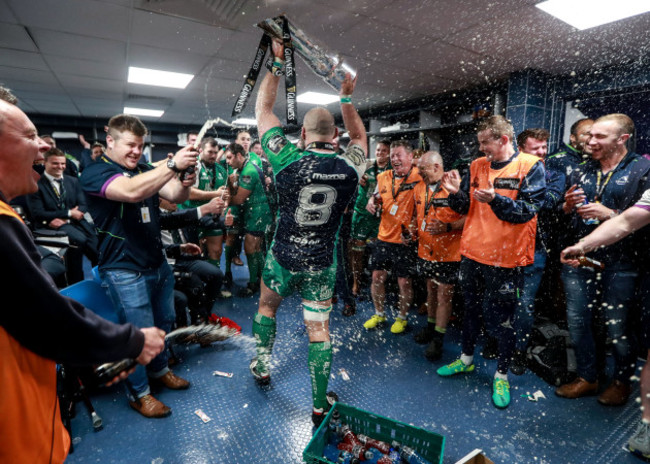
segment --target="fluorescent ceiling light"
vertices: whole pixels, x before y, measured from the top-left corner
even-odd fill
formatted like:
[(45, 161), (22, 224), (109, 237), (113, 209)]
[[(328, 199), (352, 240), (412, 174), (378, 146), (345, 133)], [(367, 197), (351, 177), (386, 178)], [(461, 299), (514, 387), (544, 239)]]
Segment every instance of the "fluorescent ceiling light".
[(340, 100), (338, 95), (327, 94), (309, 91), (302, 94), (297, 97), (297, 101), (301, 103), (318, 104), (326, 105)]
[(644, 13), (650, 11), (650, 2), (647, 0), (619, 0), (615, 1), (609, 0), (548, 0), (534, 5), (549, 14), (580, 30), (584, 30)]
[(124, 107), (124, 113), (127, 114), (142, 116), (159, 117), (163, 115), (164, 111), (162, 110), (156, 110), (139, 108), (129, 107)]
[(56, 132), (56, 131), (52, 133), (52, 137), (56, 140), (57, 139), (76, 139), (79, 137), (78, 133), (74, 132)]
[(184, 89), (189, 83), (195, 75), (165, 71), (144, 68), (134, 67), (129, 67), (128, 78), (129, 83)]
[(239, 125), (247, 125), (245, 126), (257, 125), (257, 123), (256, 119), (252, 118), (239, 118), (233, 121), (232, 120), (232, 124)]

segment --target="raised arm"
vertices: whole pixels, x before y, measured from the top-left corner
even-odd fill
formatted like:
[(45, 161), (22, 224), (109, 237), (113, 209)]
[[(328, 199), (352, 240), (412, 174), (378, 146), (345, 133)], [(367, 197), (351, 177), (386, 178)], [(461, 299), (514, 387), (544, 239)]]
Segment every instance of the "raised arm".
[(356, 86), (357, 78), (352, 79), (350, 73), (346, 73), (345, 78), (341, 86), (340, 99), (341, 97), (341, 109), (344, 125), (350, 137), (350, 145), (357, 144), (363, 149), (364, 153), (368, 153), (367, 139), (365, 127), (356, 109), (351, 101), (352, 94)]
[[(171, 169), (164, 163), (151, 170), (132, 177), (121, 176), (113, 180), (108, 186), (106, 192), (106, 198), (116, 201), (136, 203), (150, 197), (159, 192), (162, 197), (172, 202), (178, 203), (186, 200), (189, 195), (189, 186), (183, 186), (176, 176), (177, 172)], [(177, 170), (183, 170), (190, 166), (196, 166), (196, 153), (191, 146), (187, 146), (177, 152), (173, 157)]]
[[(258, 134), (261, 138), (269, 129), (282, 126), (279, 118), (273, 113), (273, 109), (277, 96), (277, 92), (280, 80), (280, 76), (268, 72), (262, 81), (259, 88), (256, 102), (255, 113), (257, 121)], [(284, 65), (283, 54), (284, 56), (284, 47), (278, 40), (272, 40), (272, 49), (274, 57), (274, 63)]]

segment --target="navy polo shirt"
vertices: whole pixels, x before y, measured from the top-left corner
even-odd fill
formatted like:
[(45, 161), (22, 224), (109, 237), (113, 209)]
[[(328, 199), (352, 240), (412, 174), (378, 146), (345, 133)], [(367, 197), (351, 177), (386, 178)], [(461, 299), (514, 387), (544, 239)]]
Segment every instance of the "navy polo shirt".
[(103, 270), (110, 269), (125, 269), (137, 271), (145, 271), (155, 269), (165, 262), (160, 231), (159, 198), (157, 194), (143, 201), (135, 203), (120, 202), (108, 199), (105, 195), (108, 185), (120, 176), (133, 177), (154, 168), (142, 162), (132, 171), (116, 163), (103, 154), (97, 161), (89, 165), (83, 170), (80, 180), (87, 197), (89, 211), (92, 216), (99, 238), (99, 268)]

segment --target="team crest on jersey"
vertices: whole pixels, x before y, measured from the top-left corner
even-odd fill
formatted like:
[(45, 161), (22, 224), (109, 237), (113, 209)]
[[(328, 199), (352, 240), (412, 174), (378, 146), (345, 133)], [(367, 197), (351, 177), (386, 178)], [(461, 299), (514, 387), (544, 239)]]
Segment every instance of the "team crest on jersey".
[(623, 186), (627, 184), (628, 182), (629, 177), (627, 175), (623, 176), (614, 182), (618, 185)]
[(515, 178), (496, 178), (493, 184), (495, 189), (512, 190), (519, 190), (519, 179)]
[(360, 166), (366, 161), (366, 157), (364, 152), (362, 148), (358, 145), (352, 145), (347, 149), (346, 153), (346, 157), (356, 166)]
[(249, 183), (251, 182), (251, 176), (249, 175), (244, 175), (243, 177), (242, 175), (240, 181), (248, 184)]
[(283, 135), (277, 134), (270, 138), (270, 139), (267, 143), (267, 147), (272, 153), (277, 154), (282, 150), (287, 143), (287, 139)]

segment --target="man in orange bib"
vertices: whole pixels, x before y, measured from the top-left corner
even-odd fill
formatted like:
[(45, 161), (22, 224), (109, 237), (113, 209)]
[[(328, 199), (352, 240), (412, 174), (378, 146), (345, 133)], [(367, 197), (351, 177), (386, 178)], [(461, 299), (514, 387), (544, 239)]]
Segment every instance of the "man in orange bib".
[(460, 246), (461, 261), (460, 270), (460, 282), (463, 294), (465, 311), (462, 333), (462, 354), (460, 359), (437, 370), (440, 376), (449, 376), (474, 370), (473, 355), (480, 327), (481, 313), (489, 335), (498, 339), (498, 365), (493, 384), (492, 401), (497, 408), (505, 408), (511, 403), (507, 374), (515, 343), (515, 333), (512, 323), (523, 283), (523, 268), (533, 263), (534, 257), (537, 214), (543, 203), (546, 187), (543, 163), (536, 156), (515, 152), (513, 145), (514, 130), (512, 124), (502, 116), (492, 116), (481, 122), (477, 129), (479, 150), (486, 155), (471, 162), (469, 175), (461, 179), (457, 171), (450, 171), (443, 176), (442, 186), (450, 192), (449, 205), (455, 211), (467, 215)]
[(465, 217), (449, 208), (448, 191), (440, 184), (444, 174), (443, 159), (437, 151), (428, 151), (419, 160), (418, 168), (424, 182), (417, 184), (414, 189), (416, 227), (418, 239), (418, 253), (417, 266), (418, 274), (426, 278), (427, 290), (427, 324), (424, 329), (415, 335), (416, 342), (423, 344), (428, 343), (424, 356), (432, 362), (442, 357), (444, 336), (452, 308), (452, 299), (456, 282), (457, 284), (460, 259), (460, 240)]
[(407, 141), (392, 141), (390, 148), (391, 169), (383, 172), (377, 176), (377, 192), (369, 201), (366, 207), (371, 214), (375, 214), (379, 203), (381, 203), (381, 215), (378, 238), (368, 266), (372, 271), (371, 294), (376, 313), (364, 323), (364, 328), (371, 330), (387, 321), (384, 310), (385, 296), (385, 285), (389, 269), (396, 275), (399, 288), (399, 314), (391, 328), (391, 332), (395, 334), (403, 333), (407, 326), (407, 314), (413, 299), (412, 277), (416, 271), (415, 265), (416, 253), (414, 244), (411, 240), (410, 226), (414, 204), (413, 189), (422, 179), (413, 163), (413, 149)]

